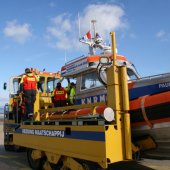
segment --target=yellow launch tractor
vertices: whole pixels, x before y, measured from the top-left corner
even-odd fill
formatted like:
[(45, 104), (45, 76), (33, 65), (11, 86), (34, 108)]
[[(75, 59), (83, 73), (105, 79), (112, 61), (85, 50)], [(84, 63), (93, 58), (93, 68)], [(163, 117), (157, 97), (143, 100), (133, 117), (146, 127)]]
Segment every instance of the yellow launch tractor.
[[(27, 153), (28, 161), (32, 169), (43, 169), (50, 170), (54, 169), (69, 170), (106, 169), (113, 163), (126, 160), (132, 160), (131, 134), (129, 112), (129, 104), (126, 66), (118, 66), (116, 63), (116, 51), (115, 34), (111, 32), (113, 54), (111, 58), (106, 56), (101, 57), (99, 61), (101, 65), (109, 66), (107, 69), (107, 102), (99, 102), (91, 104), (85, 104), (68, 106), (55, 108), (51, 108), (51, 102), (47, 101), (49, 96), (47, 89), (48, 86), (44, 87), (45, 91), (38, 94), (39, 96), (35, 104), (35, 112), (34, 120), (18, 123), (12, 120), (15, 124), (12, 134), (12, 143), (15, 145), (27, 148)], [(99, 114), (95, 111), (103, 106), (106, 106), (103, 112)], [(77, 116), (83, 112), (88, 112), (91, 114), (84, 116)], [(7, 131), (5, 135), (7, 140), (11, 138), (9, 131)], [(48, 75), (44, 82), (48, 85)], [(61, 79), (57, 75), (56, 80)], [(9, 113), (5, 116), (10, 117)], [(10, 140), (8, 140), (8, 145), (10, 144)]]

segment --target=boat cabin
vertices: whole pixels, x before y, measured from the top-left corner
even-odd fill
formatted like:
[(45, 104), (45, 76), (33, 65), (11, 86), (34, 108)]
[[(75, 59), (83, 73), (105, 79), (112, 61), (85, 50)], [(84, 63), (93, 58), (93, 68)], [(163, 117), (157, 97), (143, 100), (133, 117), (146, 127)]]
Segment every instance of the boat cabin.
[[(107, 54), (102, 55), (86, 56), (82, 56), (67, 63), (61, 68), (61, 76), (65, 78), (73, 78), (76, 82), (76, 103), (74, 104), (86, 104), (98, 102), (105, 102), (106, 100), (106, 93), (107, 93), (105, 85), (107, 84), (106, 73), (106, 69), (108, 66), (104, 67), (100, 65), (100, 58), (102, 57), (106, 57), (109, 59), (110, 65), (112, 64), (111, 55), (112, 54)], [(140, 77), (137, 72), (133, 64), (128, 61), (124, 56), (117, 55), (117, 59), (116, 61), (118, 65), (125, 65), (127, 68), (128, 79), (129, 81), (137, 79), (141, 78)]]

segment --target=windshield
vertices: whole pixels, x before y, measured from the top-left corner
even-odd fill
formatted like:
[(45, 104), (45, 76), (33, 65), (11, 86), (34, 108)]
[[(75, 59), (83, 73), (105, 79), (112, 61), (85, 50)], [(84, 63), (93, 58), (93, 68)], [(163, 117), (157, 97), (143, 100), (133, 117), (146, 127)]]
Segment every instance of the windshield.
[(90, 72), (92, 73), (87, 73), (82, 75), (81, 90), (84, 90), (93, 88), (97, 87), (102, 86), (101, 82), (99, 80), (96, 72)]
[(19, 90), (19, 83), (21, 78), (17, 77), (12, 77), (10, 80), (10, 94), (17, 94), (17, 93)]
[(55, 88), (57, 84), (60, 80), (59, 78), (48, 77), (47, 80), (47, 88), (46, 92), (52, 92)]
[(45, 77), (42, 77), (42, 75), (39, 79), (37, 86), (39, 92), (43, 92), (44, 91)]
[(128, 68), (127, 67), (128, 80), (133, 80), (138, 79), (137, 75), (135, 73), (132, 69)]

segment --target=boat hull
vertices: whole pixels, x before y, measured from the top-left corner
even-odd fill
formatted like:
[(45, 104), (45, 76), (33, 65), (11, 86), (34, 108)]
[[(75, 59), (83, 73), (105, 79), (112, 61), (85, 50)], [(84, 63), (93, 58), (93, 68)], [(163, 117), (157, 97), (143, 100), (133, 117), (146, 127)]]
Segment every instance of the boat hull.
[(136, 127), (132, 126), (133, 127), (132, 130), (132, 137), (140, 138), (142, 136), (150, 135), (154, 140), (156, 144), (158, 150), (164, 152), (162, 153), (166, 152), (170, 152), (170, 132), (169, 134), (170, 130), (170, 120), (166, 122), (165, 120), (163, 121), (162, 122), (153, 124), (153, 126), (152, 128), (147, 125), (139, 126)]
[(156, 140), (169, 140), (170, 138), (170, 117), (169, 119), (169, 123), (167, 119), (167, 122), (164, 121), (166, 120), (162, 120), (162, 122), (153, 124), (153, 127), (149, 127), (148, 125), (134, 126), (132, 124), (132, 134), (137, 137), (139, 136), (143, 136), (149, 134)]
[(149, 135), (152, 136), (156, 143), (159, 148), (164, 148), (170, 150), (170, 99), (170, 93), (169, 91), (149, 96), (144, 96), (137, 99), (133, 100), (130, 102), (130, 106), (131, 110), (130, 109), (131, 119), (132, 135), (133, 137), (137, 137)]

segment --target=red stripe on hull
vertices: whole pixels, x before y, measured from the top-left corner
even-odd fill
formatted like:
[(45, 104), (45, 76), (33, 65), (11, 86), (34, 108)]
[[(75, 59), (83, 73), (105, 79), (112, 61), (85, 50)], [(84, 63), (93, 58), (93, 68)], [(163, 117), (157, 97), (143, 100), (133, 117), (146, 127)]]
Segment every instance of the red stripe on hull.
[[(147, 107), (156, 105), (164, 103), (166, 103), (170, 102), (170, 91), (166, 92), (165, 92), (149, 96), (145, 96), (145, 102), (144, 106)], [(141, 97), (135, 100), (131, 101), (130, 102), (130, 110), (134, 110), (142, 108), (141, 107), (141, 102), (143, 97)]]

